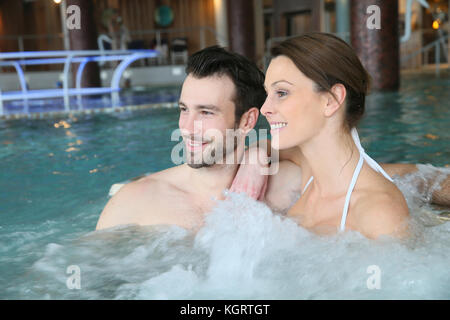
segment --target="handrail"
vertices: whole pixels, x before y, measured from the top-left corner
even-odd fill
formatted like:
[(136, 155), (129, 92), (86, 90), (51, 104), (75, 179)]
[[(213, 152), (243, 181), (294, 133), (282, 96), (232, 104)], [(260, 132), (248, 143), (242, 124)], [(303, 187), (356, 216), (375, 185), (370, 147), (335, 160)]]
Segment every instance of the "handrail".
[(401, 62), (405, 62), (418, 55), (419, 54), (429, 50), (437, 44), (443, 40), (445, 41), (445, 39), (450, 37), (450, 35), (446, 35), (448, 36), (443, 36), (421, 48), (412, 53), (401, 58)]
[[(100, 50), (88, 50), (68, 51), (60, 50), (58, 51), (38, 51), (16, 52), (12, 52), (0, 53), (0, 60), (11, 59), (25, 58), (42, 57), (64, 57), (68, 55), (81, 56), (94, 56), (99, 54)], [(109, 50), (104, 52), (110, 55), (114, 54), (117, 55), (124, 54), (128, 54), (131, 52), (154, 52), (154, 50), (144, 49), (138, 49), (134, 50)]]
[[(415, 0), (407, 0), (406, 6), (405, 17), (405, 31), (404, 35), (400, 38), (400, 42), (404, 42), (408, 41), (411, 35), (411, 20), (412, 6), (412, 2)], [(428, 9), (429, 5), (426, 0), (417, 0), (422, 6)]]
[(428, 52), (431, 48), (435, 47), (435, 71), (436, 75), (439, 75), (440, 71), (440, 63), (441, 57), (440, 50), (440, 46), (441, 44), (444, 49), (444, 53), (446, 53), (446, 58), (448, 63), (448, 53), (446, 49), (447, 49), (445, 45), (445, 41), (450, 38), (450, 34), (445, 36), (440, 37), (434, 41), (419, 49), (412, 53), (405, 56), (404, 56), (400, 59), (401, 63), (404, 63), (422, 53)]
[[(82, 95), (86, 95), (110, 93), (113, 102), (118, 102), (118, 92), (120, 89), (119, 83), (122, 75), (126, 68), (133, 62), (139, 59), (156, 57), (159, 53), (154, 50), (110, 50), (106, 51), (90, 50), (85, 51), (50, 51), (28, 52), (20, 52), (0, 53), (0, 66), (12, 66), (16, 69), (22, 89), (21, 94), (13, 91), (3, 92), (0, 87), (0, 115), (4, 115), (3, 101), (20, 100), (25, 100), (25, 112), (28, 113), (28, 99), (41, 98), (63, 97), (65, 111), (69, 111), (69, 95), (77, 95), (80, 99)], [(28, 90), (21, 65), (32, 65), (47, 64), (63, 64), (63, 89), (54, 89)], [(114, 75), (109, 88), (81, 88), (81, 81), (82, 73), (87, 62), (118, 61), (122, 61), (114, 71)], [(69, 89), (69, 75), (71, 64), (78, 62), (81, 64), (77, 71), (76, 80), (76, 89)], [(46, 58), (44, 59), (29, 59), (31, 58)]]

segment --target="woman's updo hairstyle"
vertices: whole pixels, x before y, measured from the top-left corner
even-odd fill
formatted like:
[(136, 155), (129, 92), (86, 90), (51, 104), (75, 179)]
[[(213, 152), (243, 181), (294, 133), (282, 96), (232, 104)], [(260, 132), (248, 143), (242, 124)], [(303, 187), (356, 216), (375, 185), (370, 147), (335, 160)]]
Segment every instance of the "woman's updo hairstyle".
[(282, 55), (290, 58), (300, 71), (306, 76), (316, 83), (318, 92), (327, 92), (331, 94), (335, 97), (331, 90), (334, 84), (340, 83), (345, 86), (347, 92), (346, 99), (346, 115), (345, 124), (349, 130), (356, 126), (364, 114), (365, 106), (365, 97), (368, 93), (370, 82), (370, 77), (357, 56), (354, 50), (344, 41), (333, 35), (325, 33), (310, 33), (286, 40), (271, 49), (272, 58)]

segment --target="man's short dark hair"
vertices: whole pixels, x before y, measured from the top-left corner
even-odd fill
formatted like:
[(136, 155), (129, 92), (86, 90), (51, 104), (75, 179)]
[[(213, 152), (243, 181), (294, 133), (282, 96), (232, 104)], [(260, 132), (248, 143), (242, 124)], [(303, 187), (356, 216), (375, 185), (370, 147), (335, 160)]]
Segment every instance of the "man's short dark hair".
[(227, 75), (233, 81), (236, 91), (236, 96), (234, 97), (236, 122), (238, 122), (244, 113), (253, 107), (260, 109), (266, 98), (266, 93), (264, 87), (264, 73), (257, 67), (255, 63), (241, 55), (236, 53), (230, 52), (219, 46), (213, 46), (204, 49), (193, 54), (188, 60), (186, 68), (186, 75), (192, 74), (195, 78), (202, 78), (212, 76), (220, 76)]

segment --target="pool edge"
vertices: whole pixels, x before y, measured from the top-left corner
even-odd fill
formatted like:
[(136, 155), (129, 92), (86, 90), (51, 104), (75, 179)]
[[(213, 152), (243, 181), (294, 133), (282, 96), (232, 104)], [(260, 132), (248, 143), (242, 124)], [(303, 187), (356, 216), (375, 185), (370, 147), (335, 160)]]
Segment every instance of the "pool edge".
[(172, 108), (177, 106), (177, 102), (167, 102), (165, 103), (159, 103), (136, 105), (119, 106), (113, 107), (100, 108), (81, 110), (59, 111), (38, 112), (34, 112), (26, 114), (20, 113), (16, 114), (0, 115), (0, 120), (4, 120), (37, 119), (57, 118), (62, 117), (82, 115), (104, 114), (109, 113), (140, 110), (154, 108)]

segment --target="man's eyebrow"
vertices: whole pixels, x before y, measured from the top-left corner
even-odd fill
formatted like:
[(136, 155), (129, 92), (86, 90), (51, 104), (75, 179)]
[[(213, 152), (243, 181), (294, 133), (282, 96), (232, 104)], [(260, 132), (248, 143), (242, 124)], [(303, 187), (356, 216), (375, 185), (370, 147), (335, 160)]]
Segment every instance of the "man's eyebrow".
[(214, 111), (220, 111), (220, 110), (217, 106), (213, 105), (195, 105), (196, 109), (206, 109)]
[[(214, 105), (196, 105), (195, 108), (198, 109), (206, 109), (214, 111), (221, 111), (219, 110), (221, 109)], [(185, 103), (181, 101), (178, 102), (179, 106), (187, 107)]]

